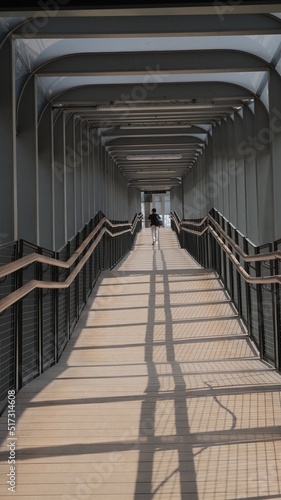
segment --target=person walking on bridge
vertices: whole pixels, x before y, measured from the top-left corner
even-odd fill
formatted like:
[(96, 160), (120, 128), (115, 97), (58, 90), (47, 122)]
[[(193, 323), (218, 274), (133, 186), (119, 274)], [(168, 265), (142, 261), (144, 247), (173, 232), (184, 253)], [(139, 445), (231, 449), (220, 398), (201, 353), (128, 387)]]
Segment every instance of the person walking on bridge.
[(150, 222), (151, 231), (152, 237), (152, 243), (153, 245), (158, 242), (159, 236), (159, 228), (161, 224), (160, 222), (161, 220), (160, 216), (157, 213), (155, 208), (153, 208), (151, 213), (148, 218)]

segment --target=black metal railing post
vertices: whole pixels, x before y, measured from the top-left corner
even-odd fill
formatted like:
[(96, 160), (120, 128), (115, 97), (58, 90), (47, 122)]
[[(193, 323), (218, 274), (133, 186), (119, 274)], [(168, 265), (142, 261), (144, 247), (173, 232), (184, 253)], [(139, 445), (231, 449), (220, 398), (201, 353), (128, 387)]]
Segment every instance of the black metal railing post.
[[(280, 335), (281, 329), (281, 320), (280, 315), (281, 311), (280, 306), (280, 285), (275, 282), (273, 290), (273, 309), (274, 317), (275, 339), (275, 365), (278, 371), (280, 370), (281, 364), (281, 334)], [(276, 259), (274, 265), (274, 271), (276, 275), (280, 274), (280, 260)], [(279, 250), (276, 241), (274, 244), (274, 250)]]
[[(237, 289), (237, 307), (239, 315), (242, 317), (243, 313), (242, 306), (242, 300), (241, 281), (241, 276), (237, 270), (235, 270), (236, 279)], [(237, 231), (235, 229), (234, 239), (236, 244), (239, 245), (239, 236)], [(236, 259), (240, 262), (240, 258), (237, 252), (235, 255)]]
[[(23, 346), (23, 302), (21, 299), (18, 303), (17, 311), (18, 315), (17, 322), (18, 320), (17, 331), (17, 357), (18, 361), (17, 372), (17, 392), (21, 389), (23, 385), (23, 350), (22, 352)], [(17, 272), (18, 280), (18, 288), (21, 288), (23, 284), (23, 270), (21, 269)], [(23, 254), (23, 242), (24, 241), (20, 240), (19, 245), (19, 258), (22, 258)]]
[[(251, 320), (251, 300), (250, 287), (249, 283), (246, 282), (245, 289), (246, 287), (246, 300), (247, 320), (247, 324), (249, 333), (251, 338), (252, 338), (251, 329), (250, 330)], [(247, 239), (244, 236), (243, 241), (244, 251), (247, 255), (249, 251), (249, 247)], [(248, 262), (244, 262), (244, 268), (247, 273), (250, 274), (250, 266)]]
[[(80, 275), (78, 274), (75, 279), (75, 304), (76, 312), (75, 312), (77, 320), (78, 320), (79, 316), (79, 305), (80, 301), (79, 299), (80, 293), (79, 295), (80, 283)], [(79, 232), (76, 236), (76, 250), (79, 246)], [(80, 262), (80, 258), (79, 256), (78, 262)]]
[[(66, 291), (66, 311), (67, 331), (67, 337), (69, 341), (71, 334), (70, 328), (71, 330), (70, 311), (70, 287), (68, 287)], [(67, 261), (70, 257), (70, 243), (68, 240), (67, 247)], [(67, 277), (70, 275), (70, 269), (68, 269), (66, 273)]]
[[(38, 288), (36, 293), (37, 297), (38, 323), (38, 370), (39, 374), (43, 374), (43, 355), (44, 357), (43, 348), (43, 334), (44, 336), (43, 327), (43, 290)], [(37, 261), (36, 270), (36, 277), (40, 282), (43, 278), (43, 264)], [(38, 253), (42, 256), (42, 248), (38, 247)]]
[[(59, 306), (59, 290), (55, 288), (54, 293), (54, 341), (54, 345), (55, 363), (57, 363), (59, 359), (59, 334), (58, 330), (59, 320), (59, 312), (58, 314)], [(59, 268), (55, 267), (54, 270), (55, 281), (58, 282), (59, 280)]]
[[(225, 289), (229, 289), (228, 285), (227, 274), (227, 267), (226, 258), (226, 254), (223, 250), (222, 252), (222, 274), (224, 285), (227, 288)], [(219, 219), (219, 222), (223, 230), (225, 230), (225, 221), (222, 217), (220, 221)]]
[[(22, 301), (17, 301), (14, 306), (14, 315), (15, 313), (14, 321), (14, 340), (15, 338), (14, 353), (15, 364), (14, 371), (14, 389), (17, 393), (21, 387), (20, 378), (19, 367), (22, 360), (20, 354), (20, 333), (21, 329), (20, 326), (22, 322)], [(19, 289), (22, 284), (22, 270), (18, 270), (15, 274), (15, 289)], [(20, 259), (20, 242), (17, 243), (15, 250), (15, 256), (14, 260)], [(22, 376), (21, 381), (22, 383)]]
[[(229, 275), (229, 279), (228, 290), (233, 301), (234, 299), (234, 283), (233, 268), (233, 264), (229, 258), (228, 260)], [(232, 227), (230, 223), (228, 221), (227, 226), (227, 235), (232, 238)], [(228, 244), (228, 248), (232, 251), (233, 250), (230, 244)]]
[[(264, 357), (265, 352), (264, 345), (264, 321), (263, 306), (262, 291), (261, 286), (262, 285), (258, 284), (256, 289), (257, 299), (257, 303), (258, 315), (257, 313), (258, 321), (259, 345), (260, 353), (262, 360)], [(260, 262), (256, 262), (255, 265), (255, 273), (256, 277), (261, 275), (261, 266)], [(259, 252), (258, 248), (256, 246), (255, 250), (255, 254), (258, 254)]]

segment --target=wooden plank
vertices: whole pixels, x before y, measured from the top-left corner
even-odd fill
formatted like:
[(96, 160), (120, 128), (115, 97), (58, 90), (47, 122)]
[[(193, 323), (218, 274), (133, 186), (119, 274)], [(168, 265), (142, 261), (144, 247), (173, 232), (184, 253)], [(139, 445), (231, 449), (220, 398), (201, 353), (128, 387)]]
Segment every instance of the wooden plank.
[(281, 415), (280, 374), (259, 359), (257, 352), (216, 276), (211, 271), (202, 269), (185, 251), (179, 248), (172, 232), (165, 228), (161, 230), (158, 248), (152, 248), (149, 229), (138, 234), (134, 249), (112, 272), (103, 272), (59, 363), (23, 388), (16, 397), (16, 494), (7, 491), (8, 456), (7, 411), (0, 420), (0, 498), (43, 499), (78, 499), (134, 500), (157, 499), (219, 500), (281, 498)]

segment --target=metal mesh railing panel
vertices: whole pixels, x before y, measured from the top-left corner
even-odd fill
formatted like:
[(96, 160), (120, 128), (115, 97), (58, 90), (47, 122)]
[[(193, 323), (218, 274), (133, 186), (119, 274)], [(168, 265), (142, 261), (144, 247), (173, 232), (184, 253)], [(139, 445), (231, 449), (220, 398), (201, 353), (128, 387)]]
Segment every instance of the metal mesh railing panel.
[[(55, 310), (54, 306), (55, 298), (55, 292), (52, 290), (42, 290), (42, 360), (42, 365), (43, 371), (53, 364), (54, 364), (56, 355), (55, 342)], [(42, 279), (45, 281), (53, 281), (55, 277), (55, 273), (53, 268), (47, 265), (42, 265)], [(54, 258), (54, 253), (44, 249), (42, 252), (42, 254), (49, 257)]]
[(39, 347), (38, 324), (38, 291), (34, 291), (22, 300), (23, 304), (22, 307), (23, 311), (22, 328), (22, 373), (23, 381), (25, 382), (31, 378), (39, 374)]
[(67, 295), (66, 290), (63, 290), (59, 292), (58, 297), (58, 355), (60, 356), (66, 344), (68, 339), (67, 324)]
[[(58, 291), (57, 303), (58, 311), (58, 318), (57, 322), (58, 328), (58, 356), (60, 357), (65, 346), (68, 340), (68, 323), (67, 306), (68, 294), (67, 289), (62, 289)], [(59, 260), (67, 261), (69, 250), (67, 245), (59, 252), (58, 256)], [(69, 270), (65, 269), (61, 269), (58, 276), (58, 282), (64, 282), (69, 274)]]
[[(39, 327), (38, 304), (38, 290), (35, 290), (22, 299), (22, 321), (21, 344), (20, 348), (22, 355), (22, 378), (24, 383), (39, 374)], [(22, 270), (22, 284), (27, 283), (38, 277), (38, 265), (35, 263)], [(21, 255), (25, 256), (35, 252), (38, 253), (38, 247), (30, 244), (26, 242), (22, 242)]]
[(7, 396), (7, 390), (15, 388), (15, 327), (14, 306), (5, 311), (5, 313), (0, 316), (0, 330), (1, 334), (0, 347), (0, 378), (1, 382), (0, 389), (0, 408), (2, 408), (3, 403)]
[[(0, 411), (7, 397), (7, 390), (15, 388), (15, 362), (16, 334), (15, 311), (15, 306), (10, 307), (0, 315), (0, 331), (1, 333), (0, 342)], [(14, 261), (17, 256), (17, 244), (13, 243), (8, 245), (4, 245), (0, 247), (0, 265), (4, 265)], [(15, 274), (12, 274), (0, 280), (0, 300), (4, 298), (14, 291), (16, 287), (16, 281)]]
[[(274, 362), (275, 358), (275, 350), (274, 327), (273, 297), (273, 285), (269, 285), (261, 286), (261, 308), (260, 312), (263, 330), (263, 341), (264, 357), (269, 361)], [(266, 277), (271, 276), (273, 272), (273, 263), (266, 261), (260, 265), (261, 272), (261, 276)], [(270, 246), (264, 246), (260, 249), (260, 253), (267, 253), (272, 250)]]
[[(82, 309), (102, 269), (114, 266), (130, 248), (135, 237), (128, 233), (118, 235), (116, 241), (109, 238), (103, 238), (70, 286), (62, 289), (44, 289), (39, 287), (26, 295), (13, 306), (6, 309), (0, 316), (0, 374), (1, 378), (0, 389), (0, 414), (5, 407), (8, 389), (17, 389), (58, 361), (79, 317)], [(0, 300), (5, 298), (18, 288), (34, 280), (65, 282), (68, 277), (90, 248), (91, 240), (76, 260), (71, 269), (66, 269), (39, 262), (35, 262), (22, 268), (0, 281)], [(0, 266), (11, 262), (16, 259), (35, 253), (65, 261), (69, 259), (102, 218), (103, 214), (99, 213), (93, 220), (57, 253), (52, 252), (22, 240), (12, 244), (0, 246)], [(111, 229), (115, 233), (124, 231), (124, 227)], [(15, 359), (20, 360), (17, 367)], [(138, 224), (137, 232), (142, 225)]]
[(48, 291), (42, 295), (42, 354), (43, 358), (42, 361), (43, 369), (45, 369), (52, 365), (55, 361), (55, 325), (54, 302), (54, 291)]

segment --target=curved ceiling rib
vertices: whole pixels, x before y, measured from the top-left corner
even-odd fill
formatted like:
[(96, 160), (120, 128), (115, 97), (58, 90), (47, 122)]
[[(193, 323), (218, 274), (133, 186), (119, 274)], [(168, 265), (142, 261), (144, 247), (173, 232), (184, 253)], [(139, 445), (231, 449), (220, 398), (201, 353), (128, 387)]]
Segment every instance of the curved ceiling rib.
[[(182, 179), (196, 163), (211, 135), (213, 126), (247, 106), (257, 97), (267, 106), (268, 92), (268, 71), (274, 68), (281, 73), (281, 21), (277, 1), (266, 5), (253, 1), (234, 2), (226, 9), (212, 1), (202, 3), (186, 2), (186, 6), (152, 5), (137, 9), (125, 1), (123, 9), (107, 9), (104, 2), (96, 9), (80, 3), (80, 7), (71, 1), (72, 10), (66, 6), (53, 13), (46, 11), (40, 26), (38, 12), (30, 10), (27, 2), (24, 10), (32, 19), (15, 18), (11, 21), (8, 10), (0, 20), (0, 35), (10, 29), (15, 50), (16, 87), (19, 113), (28, 83), (34, 79), (38, 109), (39, 127), (42, 113), (51, 106), (56, 118), (60, 112), (81, 121), (89, 130), (95, 129), (108, 155), (125, 176), (129, 186), (145, 189), (169, 189), (180, 184)], [(24, 25), (17, 27), (19, 21)]]

